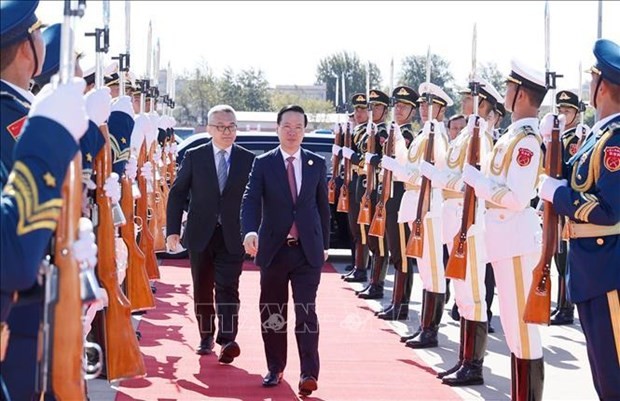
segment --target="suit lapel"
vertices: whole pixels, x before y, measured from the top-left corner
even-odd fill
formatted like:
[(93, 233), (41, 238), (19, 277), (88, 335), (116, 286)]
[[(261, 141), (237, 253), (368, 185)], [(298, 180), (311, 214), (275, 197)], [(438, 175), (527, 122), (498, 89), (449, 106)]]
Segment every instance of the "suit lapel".
[[(218, 182), (217, 173), (213, 151), (213, 145), (211, 141), (205, 145), (204, 149), (206, 154), (205, 153), (206, 172), (205, 177), (208, 182), (215, 182), (217, 188)], [(218, 191), (219, 193), (219, 186)]]
[(299, 194), (298, 199), (303, 199), (307, 192), (310, 185), (310, 177), (312, 173), (312, 169), (315, 168), (314, 164), (308, 164), (311, 160), (309, 156), (303, 148), (302, 148), (300, 153), (301, 157), (302, 179), (302, 183)]
[(284, 161), (283, 156), (279, 148), (276, 148), (273, 152), (271, 159), (272, 159), (272, 170), (274, 174), (275, 181), (279, 183), (281, 188), (284, 192), (284, 196), (292, 203), (292, 198), (286, 170)]

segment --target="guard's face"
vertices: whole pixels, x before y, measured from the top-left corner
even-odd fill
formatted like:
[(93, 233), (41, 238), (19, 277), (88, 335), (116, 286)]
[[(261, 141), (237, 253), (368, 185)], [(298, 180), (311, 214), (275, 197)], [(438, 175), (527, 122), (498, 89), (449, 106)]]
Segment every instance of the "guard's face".
[(235, 116), (233, 113), (225, 112), (217, 112), (212, 115), (207, 127), (207, 131), (212, 137), (215, 145), (222, 149), (232, 146), (236, 138), (237, 128), (237, 121)]
[(397, 124), (402, 125), (408, 122), (411, 117), (415, 116), (415, 111), (412, 105), (406, 103), (400, 102), (396, 102), (394, 109), (394, 114)]
[[(37, 70), (35, 75), (39, 75), (41, 73), (45, 58), (46, 51), (45, 44), (42, 37), (41, 29), (37, 29), (31, 34), (38, 62)], [(30, 49), (30, 44), (26, 42), (25, 45)], [(34, 55), (32, 61), (34, 65)]]
[(507, 84), (506, 90), (505, 101), (504, 105), (507, 111), (512, 112), (513, 112), (512, 107), (514, 100), (515, 95), (516, 97), (517, 84), (514, 83), (509, 81)]
[(451, 140), (454, 139), (465, 126), (466, 124), (465, 119), (461, 118), (460, 118), (450, 122), (449, 135)]
[(372, 116), (373, 122), (379, 122), (384, 120), (385, 116), (386, 106), (385, 106), (381, 104), (374, 104), (370, 107), (372, 107)]
[(119, 96), (120, 86), (118, 85), (114, 85), (110, 86), (110, 94), (112, 98), (116, 98)]
[(367, 109), (363, 107), (355, 107), (354, 114), (354, 119), (356, 124), (361, 124), (367, 121)]
[(473, 97), (470, 95), (463, 95), (462, 102), (462, 114), (463, 114), (467, 116), (472, 114), (473, 112)]
[(558, 112), (560, 115), (564, 115), (566, 119), (566, 125), (568, 126), (573, 124), (576, 120), (577, 111), (575, 108), (566, 106), (559, 106), (558, 108)]
[(300, 146), (304, 136), (305, 127), (304, 124), (304, 114), (294, 111), (287, 111), (282, 115), (280, 123), (277, 127), (277, 132), (281, 146), (286, 151), (293, 154)]

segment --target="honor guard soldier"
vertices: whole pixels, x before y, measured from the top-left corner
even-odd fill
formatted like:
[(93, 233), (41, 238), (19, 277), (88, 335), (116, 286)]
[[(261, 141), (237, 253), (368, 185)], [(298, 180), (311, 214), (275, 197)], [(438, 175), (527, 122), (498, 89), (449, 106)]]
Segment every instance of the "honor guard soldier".
[[(405, 255), (405, 248), (409, 234), (409, 225), (398, 222), (398, 211), (405, 190), (403, 181), (392, 181), (392, 196), (386, 206), (386, 233), (391, 260), (395, 270), (394, 288), (392, 294), (392, 302), (388, 307), (377, 315), (380, 319), (389, 320), (406, 320), (408, 316), (410, 299), (413, 281), (413, 269), (412, 260)], [(412, 88), (405, 86), (399, 86), (393, 90), (392, 95), (394, 119), (399, 128), (394, 130), (395, 141), (403, 141), (407, 149), (413, 140), (413, 133), (412, 120), (415, 116), (417, 111), (419, 94)]]
[(463, 181), (473, 188), (480, 202), (486, 201), (485, 226), (486, 256), (493, 266), (500, 302), (500, 315), (513, 364), (511, 371), (513, 400), (541, 400), (544, 382), (542, 345), (537, 325), (523, 322), (522, 316), (532, 279), (532, 272), (541, 255), (541, 228), (538, 214), (529, 204), (536, 195), (535, 189), (542, 163), (541, 137), (538, 131), (538, 110), (547, 91), (545, 75), (513, 60), (512, 70), (507, 79), (506, 106), (512, 113), (512, 122), (507, 131), (496, 143), (487, 166), (482, 172), (467, 164), (463, 170)]
[(352, 105), (354, 109), (353, 113), (356, 124), (352, 130), (351, 148), (343, 147), (343, 158), (350, 159), (352, 168), (349, 189), (349, 209), (348, 216), (349, 226), (352, 238), (355, 245), (355, 261), (353, 269), (343, 277), (348, 282), (365, 282), (367, 278), (368, 250), (365, 228), (357, 223), (361, 198), (357, 194), (357, 188), (359, 184), (364, 178), (365, 173), (362, 147), (366, 146), (362, 141), (365, 135), (368, 119), (368, 114), (367, 110), (368, 106), (366, 95), (362, 93), (356, 93), (351, 98)]
[[(594, 46), (593, 52), (597, 63), (591, 69), (590, 96), (591, 104), (596, 110), (598, 120), (580, 148), (569, 162), (572, 167), (572, 172), (568, 182), (544, 176), (538, 195), (543, 199), (552, 202), (555, 210), (562, 216), (566, 216), (569, 220), (565, 228), (565, 237), (569, 238), (568, 255), (568, 273), (567, 282), (569, 299), (577, 305), (580, 321), (585, 337), (594, 385), (600, 400), (620, 400), (620, 270), (618, 266), (620, 253), (620, 45), (609, 40), (599, 39)], [(550, 136), (550, 132), (544, 132), (545, 136)]]
[[(577, 126), (579, 122), (579, 116), (580, 100), (577, 94), (568, 90), (562, 90), (556, 94), (556, 102), (558, 114), (564, 116), (565, 126), (561, 136), (563, 159), (564, 164), (567, 164), (570, 159), (577, 151), (580, 139), (583, 133), (582, 127), (579, 128), (580, 135), (577, 135)], [(567, 249), (565, 241), (560, 241), (559, 249), (554, 258), (556, 267), (558, 272), (558, 291), (556, 308), (552, 313), (551, 325), (563, 325), (572, 324), (574, 320), (574, 306), (568, 299), (566, 291)], [(568, 178), (569, 174), (564, 174), (564, 178)]]
[[(455, 298), (460, 315), (460, 338), (459, 359), (454, 367), (437, 375), (443, 383), (453, 386), (478, 385), (483, 383), (483, 362), (486, 349), (488, 332), (487, 321), (486, 288), (482, 284), (486, 274), (486, 261), (484, 257), (484, 235), (479, 225), (472, 225), (468, 232), (465, 280), (453, 279)], [(464, 201), (464, 191), (462, 172), (466, 162), (476, 120), (476, 115), (470, 114), (467, 125), (450, 144), (447, 152), (445, 169), (440, 170), (424, 160), (421, 164), (421, 173), (431, 180), (433, 187), (442, 189), (444, 200), (442, 208), (443, 238), (447, 245), (449, 254), (451, 254), (455, 238), (461, 229)], [(480, 160), (485, 160), (493, 147), (493, 139), (486, 129), (486, 118), (503, 99), (496, 89), (484, 79), (479, 79), (480, 86), (478, 97), (479, 133), (479, 150)], [(471, 94), (466, 94), (471, 98)]]
[[(371, 133), (367, 128), (365, 135), (361, 140), (365, 143), (363, 164), (368, 165), (366, 172), (371, 170), (374, 175), (374, 187), (370, 193), (370, 216), (372, 217), (381, 192), (381, 183), (379, 179), (379, 165), (383, 152), (382, 148), (388, 136), (387, 128), (385, 120), (388, 116), (390, 101), (389, 96), (380, 90), (370, 89), (368, 103), (374, 131), (374, 154), (369, 150)], [(372, 253), (371, 263), (371, 276), (369, 284), (362, 290), (357, 293), (358, 297), (364, 299), (379, 299), (383, 298), (384, 283), (387, 269), (388, 253), (387, 240), (385, 236), (381, 238), (367, 234), (367, 241), (369, 249)], [(368, 193), (367, 188), (370, 178), (367, 173), (366, 179), (358, 182), (357, 192), (361, 201), (360, 210), (364, 203), (364, 199)], [(361, 229), (368, 234), (369, 226), (360, 223)]]

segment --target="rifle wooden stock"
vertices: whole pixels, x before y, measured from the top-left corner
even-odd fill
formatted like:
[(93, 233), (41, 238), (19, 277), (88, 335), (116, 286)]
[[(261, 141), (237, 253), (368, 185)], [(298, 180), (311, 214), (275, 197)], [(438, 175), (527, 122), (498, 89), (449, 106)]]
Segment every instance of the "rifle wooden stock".
[[(543, 243), (541, 257), (533, 272), (533, 278), (529, 292), (523, 318), (526, 323), (549, 325), (550, 319), (551, 291), (551, 280), (550, 276), (551, 262), (556, 252), (559, 238), (558, 228), (559, 224), (559, 217), (555, 211), (552, 202), (544, 201), (543, 220)], [(545, 156), (545, 171), (548, 176), (560, 179), (562, 174), (562, 148), (560, 140), (559, 121), (556, 115), (551, 141), (548, 145)]]
[(115, 235), (110, 201), (103, 191), (104, 180), (111, 174), (110, 145), (108, 127), (104, 124), (100, 129), (106, 142), (95, 159), (95, 166), (97, 186), (96, 199), (99, 214), (97, 230), (98, 260), (96, 272), (101, 285), (106, 291), (108, 295), (108, 306), (104, 310), (105, 344), (107, 375), (109, 381), (141, 377), (145, 375), (145, 367), (134, 330), (131, 321), (131, 304), (121, 290), (118, 279), (115, 257), (115, 248), (114, 239)]
[[(341, 188), (338, 201), (337, 212), (349, 213), (349, 209), (350, 201), (349, 188), (351, 180), (351, 163), (350, 159), (344, 158), (344, 181)], [(350, 131), (349, 124), (347, 124), (347, 128), (344, 137), (344, 146), (350, 148), (351, 146), (351, 135)]]
[(148, 224), (154, 238), (153, 246), (155, 252), (165, 251), (165, 240), (162, 228), (162, 218), (161, 216), (165, 214), (165, 209), (159, 184), (159, 180), (157, 180), (157, 170), (159, 167), (155, 161), (153, 156), (158, 145), (157, 141), (154, 141), (151, 145), (149, 153), (149, 159), (153, 165), (153, 190), (152, 194), (147, 194), (147, 198), (149, 207), (152, 211)]
[[(413, 223), (411, 233), (406, 248), (406, 255), (409, 257), (421, 258), (423, 255), (424, 231), (423, 224), (425, 215), (429, 209), (431, 192), (430, 180), (426, 177), (423, 176), (418, 201), (416, 218)], [(432, 164), (434, 144), (434, 127), (432, 123), (425, 149), (424, 160)]]
[[(146, 270), (149, 279), (159, 279), (160, 275), (153, 244), (154, 240), (148, 225), (148, 216), (147, 183), (145, 179), (140, 172), (137, 178), (140, 191), (142, 195), (136, 202), (136, 213), (142, 222), (138, 244), (146, 259)], [(143, 142), (138, 159), (138, 164), (141, 168), (146, 161), (146, 146)]]
[[(336, 192), (337, 194), (336, 179), (340, 173), (340, 157), (337, 155), (332, 155), (332, 177), (328, 184), (328, 201), (331, 205), (336, 203)], [(335, 145), (340, 146), (342, 145), (341, 140), (342, 134), (342, 125), (339, 124), (339, 132), (335, 133), (334, 142)]]
[[(375, 186), (375, 168), (372, 164), (368, 163), (366, 165), (366, 189), (360, 204), (360, 209), (357, 220), (358, 224), (370, 225), (373, 217), (373, 209), (371, 197)], [(367, 151), (370, 153), (375, 153), (375, 145), (376, 133), (373, 127), (367, 138)]]
[[(375, 209), (375, 213), (369, 230), (369, 235), (375, 236), (381, 238), (385, 236), (386, 224), (386, 206), (391, 196), (392, 188), (392, 171), (385, 169), (383, 171), (382, 185), (380, 197)], [(386, 152), (383, 153), (386, 155), (392, 157), (394, 156), (394, 136), (393, 127), (392, 127), (388, 136), (385, 147)]]
[(136, 242), (134, 218), (134, 202), (132, 192), (132, 184), (125, 175), (121, 180), (122, 194), (120, 201), (127, 223), (120, 228), (121, 236), (125, 243), (128, 249), (128, 263), (126, 277), (126, 295), (130, 302), (132, 312), (137, 311), (153, 309), (155, 307), (155, 303), (145, 266), (146, 258)]
[(82, 193), (81, 176), (81, 155), (79, 152), (70, 164), (61, 191), (63, 202), (55, 236), (54, 253), (54, 263), (58, 270), (58, 286), (52, 332), (52, 340), (53, 348), (51, 360), (51, 388), (57, 401), (85, 400), (86, 396), (85, 392), (82, 367), (84, 337), (83, 339), (81, 284), (79, 276), (80, 268), (71, 251), (73, 243), (77, 240), (81, 213)]
[[(474, 224), (475, 220), (476, 199), (474, 189), (470, 186), (466, 184), (464, 197), (463, 212), (460, 230), (454, 238), (453, 246), (446, 267), (446, 277), (463, 280), (466, 278), (467, 258), (467, 237), (469, 228)], [(477, 122), (475, 126), (469, 143), (468, 154), (468, 164), (475, 167), (479, 164), (480, 158), (480, 144), (479, 123)]]

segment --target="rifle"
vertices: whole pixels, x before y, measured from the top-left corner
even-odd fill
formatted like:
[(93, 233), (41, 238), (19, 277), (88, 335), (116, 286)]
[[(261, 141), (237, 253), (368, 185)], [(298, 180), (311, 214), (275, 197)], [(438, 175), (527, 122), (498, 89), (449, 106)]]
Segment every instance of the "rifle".
[[(380, 238), (384, 237), (386, 228), (386, 207), (387, 203), (391, 197), (392, 189), (392, 171), (384, 169), (383, 173), (381, 195), (375, 209), (375, 213), (369, 230), (369, 235), (375, 236)], [(395, 152), (395, 147), (394, 128), (392, 124), (385, 147), (385, 150), (384, 154), (390, 157), (393, 157)]]
[(128, 222), (120, 228), (121, 235), (128, 248), (129, 254), (126, 281), (126, 293), (131, 305), (132, 312), (137, 311), (153, 309), (155, 307), (155, 303), (148, 276), (145, 268), (146, 258), (144, 254), (137, 244), (135, 236), (134, 213), (134, 202), (132, 192), (132, 185), (128, 177), (124, 176), (121, 180), (122, 191), (121, 192), (121, 206)]
[[(131, 321), (131, 306), (128, 300), (121, 290), (118, 279), (115, 255), (115, 230), (112, 214), (112, 206), (103, 189), (106, 178), (111, 175), (111, 155), (109, 134), (107, 125), (103, 124), (100, 128), (104, 141), (104, 146), (94, 159), (97, 186), (96, 199), (98, 210), (97, 242), (98, 248), (98, 256), (97, 275), (101, 284), (108, 294), (108, 306), (103, 310), (104, 322), (107, 375), (109, 381), (140, 377), (144, 376), (145, 372), (144, 364), (135, 333)], [(103, 4), (104, 8), (104, 29), (97, 29), (95, 33), (97, 40), (95, 88), (103, 87), (102, 61), (102, 49), (99, 45), (100, 34), (107, 38), (109, 15), (109, 0), (105, 0)], [(107, 42), (104, 47), (107, 51)]]
[[(347, 213), (349, 212), (349, 187), (351, 179), (351, 160), (344, 158), (344, 181), (341, 188), (338, 201), (337, 210), (338, 212)], [(347, 121), (346, 127), (346, 131), (344, 134), (344, 146), (350, 148), (351, 146), (351, 138), (350, 125)]]
[[(474, 189), (470, 186), (466, 184), (465, 188), (463, 210), (460, 229), (455, 237), (452, 249), (447, 264), (445, 273), (447, 277), (455, 279), (464, 280), (466, 276), (467, 258), (467, 237), (469, 229), (475, 222), (476, 206), (476, 198)], [(467, 164), (476, 167), (480, 164), (480, 131), (479, 116), (477, 116), (475, 125), (471, 136), (469, 140)], [(472, 50), (472, 70), (470, 86), (471, 92), (473, 99), (473, 114), (478, 115), (478, 97), (480, 84), (476, 80), (476, 25), (474, 25), (473, 43)]]
[[(532, 273), (533, 278), (523, 316), (523, 320), (527, 323), (548, 325), (550, 321), (551, 289), (551, 280), (550, 275), (552, 259), (557, 250), (559, 238), (559, 229), (560, 219), (553, 207), (553, 202), (544, 201), (543, 220), (543, 244), (541, 256)], [(545, 173), (550, 177), (560, 179), (562, 175), (562, 165), (563, 161), (562, 146), (560, 139), (559, 121), (557, 113), (555, 114), (551, 140), (547, 145), (545, 156)], [(555, 112), (555, 100), (556, 78), (562, 76), (550, 71), (549, 56), (549, 17), (548, 1), (545, 6), (545, 16), (546, 84), (547, 88), (552, 90), (552, 110)]]
[[(375, 167), (371, 164), (367, 162), (366, 167), (367, 176), (366, 174), (366, 189), (361, 201), (357, 224), (371, 225), (372, 215), (373, 217), (371, 196), (375, 186)], [(368, 130), (367, 145), (367, 152), (371, 153), (375, 153), (376, 137), (376, 127), (374, 123), (369, 122), (368, 124), (371, 128)]]
[[(337, 155), (332, 155), (332, 176), (328, 184), (328, 200), (330, 204), (334, 204), (336, 201), (336, 190), (337, 192), (336, 183), (336, 177), (339, 177), (340, 157)], [(343, 132), (342, 125), (338, 123), (338, 133), (335, 133), (334, 142), (335, 146), (342, 146), (342, 138)]]
[[(410, 236), (406, 248), (406, 255), (410, 257), (422, 258), (423, 252), (424, 235), (423, 226), (423, 222), (430, 205), (431, 188), (429, 179), (423, 176), (422, 179), (417, 208), (416, 219), (414, 220)], [(428, 114), (427, 118), (430, 123), (430, 129), (425, 149), (424, 160), (432, 164), (434, 149), (434, 132), (433, 115), (432, 111), (433, 107), (433, 95), (428, 88), (426, 95), (426, 101), (428, 105)], [(427, 53), (426, 78), (426, 82), (430, 83), (431, 64), (430, 51), (430, 46)]]

